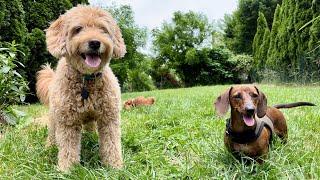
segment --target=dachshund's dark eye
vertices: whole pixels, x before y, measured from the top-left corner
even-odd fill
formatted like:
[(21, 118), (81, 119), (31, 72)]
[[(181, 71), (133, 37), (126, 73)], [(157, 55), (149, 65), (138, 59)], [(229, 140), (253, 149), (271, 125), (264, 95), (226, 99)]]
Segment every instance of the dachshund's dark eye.
[(73, 35), (77, 35), (76, 34), (80, 33), (83, 28), (82, 26), (78, 26), (74, 28), (73, 31)]
[(242, 99), (242, 98), (241, 94), (237, 94), (232, 97), (238, 100)]
[(251, 97), (254, 98), (258, 98), (259, 95), (257, 94), (251, 94)]

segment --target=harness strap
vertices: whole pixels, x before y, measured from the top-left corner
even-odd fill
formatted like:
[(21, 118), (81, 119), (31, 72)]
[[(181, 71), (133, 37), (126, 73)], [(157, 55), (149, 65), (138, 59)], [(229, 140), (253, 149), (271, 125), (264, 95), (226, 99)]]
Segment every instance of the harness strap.
[(88, 84), (89, 84), (95, 81), (96, 79), (101, 77), (102, 75), (102, 73), (100, 72), (92, 74), (87, 74), (83, 75), (83, 87), (81, 93), (82, 100), (83, 99), (87, 99), (89, 97)]
[(264, 118), (260, 118), (256, 117), (256, 123), (257, 121), (256, 128), (252, 130), (248, 130), (243, 132), (238, 133), (231, 130), (231, 118), (227, 119), (226, 130), (226, 135), (230, 137), (232, 141), (240, 144), (244, 144), (249, 143), (254, 141), (260, 137), (262, 131), (265, 126), (271, 133), (270, 139), (272, 139), (272, 134), (274, 133), (274, 129), (273, 124), (269, 117), (267, 116), (262, 117)]

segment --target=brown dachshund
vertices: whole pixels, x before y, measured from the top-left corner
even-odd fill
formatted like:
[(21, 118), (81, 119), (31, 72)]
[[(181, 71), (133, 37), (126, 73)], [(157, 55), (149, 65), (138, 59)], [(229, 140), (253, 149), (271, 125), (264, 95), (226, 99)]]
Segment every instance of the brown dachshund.
[(131, 99), (127, 100), (124, 104), (124, 108), (127, 110), (131, 109), (133, 107), (142, 106), (153, 105), (155, 103), (155, 99), (154, 97), (150, 97), (146, 98), (142, 96), (140, 96), (134, 99)]
[(227, 149), (234, 155), (239, 158), (243, 155), (247, 156), (262, 162), (262, 159), (259, 158), (267, 155), (272, 134), (279, 136), (285, 143), (287, 138), (287, 126), (285, 118), (279, 108), (289, 108), (301, 106), (315, 106), (314, 104), (306, 102), (301, 102), (286, 104), (276, 105), (272, 107), (267, 107), (267, 98), (256, 86), (250, 85), (238, 85), (230, 88), (216, 99), (215, 104), (216, 111), (220, 115), (225, 115), (231, 106), (231, 118), (228, 120), (224, 139)]

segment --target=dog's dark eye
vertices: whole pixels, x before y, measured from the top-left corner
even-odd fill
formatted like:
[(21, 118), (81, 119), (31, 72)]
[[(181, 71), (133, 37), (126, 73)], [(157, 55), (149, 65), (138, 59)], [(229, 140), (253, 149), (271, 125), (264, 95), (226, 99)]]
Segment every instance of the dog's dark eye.
[(252, 94), (252, 96), (251, 94), (252, 98), (258, 98), (258, 94)]
[(108, 33), (109, 35), (109, 33), (108, 29), (104, 27), (100, 27), (100, 28), (104, 33)]
[(73, 35), (75, 35), (79, 33), (80, 33), (80, 31), (84, 28), (80, 26), (78, 26), (74, 28), (73, 31)]
[(241, 94), (237, 94), (233, 96), (233, 98), (238, 99), (242, 99), (242, 98)]

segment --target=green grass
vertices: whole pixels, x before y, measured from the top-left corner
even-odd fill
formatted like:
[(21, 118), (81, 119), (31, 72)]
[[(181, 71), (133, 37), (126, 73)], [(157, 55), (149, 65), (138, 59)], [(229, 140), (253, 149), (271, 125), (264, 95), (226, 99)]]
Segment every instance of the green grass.
[[(289, 131), (289, 139), (287, 144), (283, 145), (276, 139), (265, 163), (261, 165), (254, 163), (246, 165), (236, 160), (225, 150), (223, 140), (225, 125), (225, 120), (215, 116), (212, 103), (217, 96), (227, 88), (227, 86), (213, 86), (209, 87), (199, 87), (183, 89), (165, 90), (137, 93), (123, 93), (123, 100), (140, 95), (157, 97), (155, 106), (137, 108), (130, 111), (122, 111), (122, 139), (125, 168), (121, 170), (115, 170), (101, 166), (98, 154), (97, 134), (84, 133), (82, 143), (81, 165), (76, 166), (69, 174), (60, 173), (56, 170), (57, 158), (57, 148), (44, 149), (44, 145), (48, 129), (29, 123), (30, 118), (25, 118), (17, 128), (7, 128), (5, 138), (0, 141), (0, 179), (49, 179), (53, 178), (70, 179), (99, 179), (103, 178), (118, 179), (206, 179), (210, 178), (219, 179), (231, 179), (235, 178), (250, 179), (320, 179), (320, 109), (316, 107), (304, 107), (282, 110), (287, 119)], [(269, 105), (299, 101), (309, 101), (320, 105), (320, 87), (309, 86), (309, 87), (289, 86), (261, 85), (260, 89), (267, 94)], [(47, 112), (46, 107), (39, 105), (18, 107), (27, 112), (30, 117), (38, 117)]]

